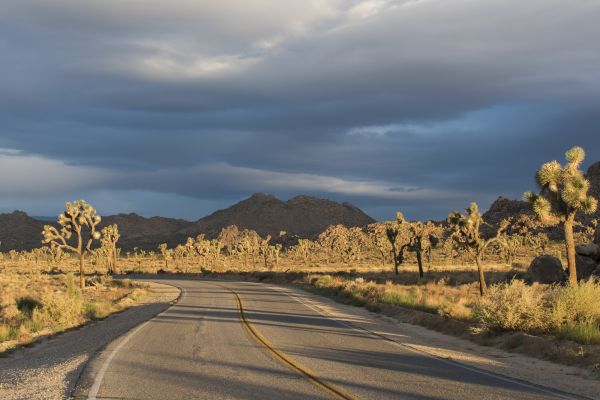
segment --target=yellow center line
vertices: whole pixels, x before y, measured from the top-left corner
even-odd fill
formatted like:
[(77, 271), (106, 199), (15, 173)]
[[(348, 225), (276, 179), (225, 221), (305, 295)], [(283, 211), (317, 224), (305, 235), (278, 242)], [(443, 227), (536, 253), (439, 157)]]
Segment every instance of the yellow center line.
[(358, 398), (348, 393), (339, 387), (330, 382), (319, 377), (307, 368), (295, 361), (284, 352), (275, 348), (251, 323), (247, 317), (241, 297), (233, 290), (226, 286), (214, 283), (219, 286), (231, 292), (236, 300), (241, 323), (252, 338), (266, 349), (271, 355), (275, 359), (288, 368), (298, 373), (309, 382), (315, 386), (329, 394), (333, 398), (339, 400), (358, 400)]

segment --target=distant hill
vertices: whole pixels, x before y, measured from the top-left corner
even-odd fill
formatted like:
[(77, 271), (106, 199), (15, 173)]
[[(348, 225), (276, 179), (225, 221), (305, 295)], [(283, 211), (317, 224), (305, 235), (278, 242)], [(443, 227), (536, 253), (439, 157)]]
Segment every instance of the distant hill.
[(356, 207), (348, 203), (340, 203), (308, 196), (298, 196), (286, 201), (282, 201), (273, 196), (264, 194), (254, 194), (254, 195), (224, 210), (220, 210), (199, 220), (185, 231), (190, 233), (201, 232), (210, 237), (216, 237), (222, 228), (231, 225), (236, 225), (241, 229), (251, 229), (257, 231), (261, 236), (270, 235), (274, 236), (285, 230), (289, 235), (297, 235), (301, 237), (313, 237), (324, 231), (328, 226), (340, 224), (350, 227), (357, 226), (364, 226), (376, 221)]
[(493, 202), (488, 211), (483, 214), (484, 221), (495, 226), (504, 219), (516, 216), (523, 214), (527, 214), (533, 216), (533, 212), (531, 211), (530, 207), (525, 201), (519, 200), (511, 200), (501, 195), (497, 200)]
[[(120, 246), (127, 251), (135, 247), (153, 250), (161, 243), (166, 243), (172, 246), (184, 242), (186, 238), (203, 233), (210, 237), (216, 237), (222, 228), (235, 224), (241, 229), (254, 229), (262, 236), (270, 235), (275, 236), (281, 231), (285, 231), (290, 235), (297, 235), (301, 237), (314, 237), (331, 225), (341, 224), (347, 226), (363, 226), (376, 221), (358, 208), (348, 203), (340, 203), (308, 196), (298, 196), (285, 202), (273, 196), (264, 194), (256, 194), (226, 209), (218, 211), (195, 222), (178, 219), (159, 217), (144, 217), (133, 213), (104, 216), (100, 227), (116, 223), (121, 233)], [(0, 215), (0, 250), (6, 253), (9, 249), (28, 250), (40, 246), (42, 237), (41, 232), (45, 224), (49, 224), (48, 218), (36, 219), (21, 211)]]
[(5, 252), (11, 249), (22, 250), (27, 250), (41, 246), (42, 235), (41, 234), (43, 227), (47, 222), (36, 220), (29, 216), (25, 212), (19, 211), (15, 211), (11, 213), (0, 214), (0, 251)]

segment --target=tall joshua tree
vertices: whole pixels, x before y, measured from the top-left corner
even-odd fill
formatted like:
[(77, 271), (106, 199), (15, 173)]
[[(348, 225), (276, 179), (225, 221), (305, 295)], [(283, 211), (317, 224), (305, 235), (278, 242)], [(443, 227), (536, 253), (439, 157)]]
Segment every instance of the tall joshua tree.
[[(96, 226), (101, 222), (101, 217), (97, 215), (96, 211), (93, 207), (82, 200), (71, 202), (66, 202), (66, 211), (59, 215), (58, 220), (60, 227), (60, 231), (56, 228), (49, 225), (45, 225), (42, 233), (44, 238), (42, 242), (45, 244), (49, 243), (52, 247), (70, 251), (77, 254), (79, 258), (80, 273), (80, 286), (83, 290), (85, 286), (84, 269), (84, 258), (86, 253), (90, 252), (93, 239), (98, 240), (101, 236), (100, 232), (96, 231)], [(68, 243), (75, 234), (75, 243), (72, 245)]]
[(447, 221), (449, 225), (454, 246), (458, 250), (464, 252), (470, 256), (475, 260), (478, 270), (481, 296), (484, 295), (487, 289), (483, 268), (483, 257), (487, 248), (493, 243), (497, 243), (503, 246), (505, 245), (502, 234), (505, 231), (509, 224), (507, 220), (503, 220), (500, 225), (495, 236), (489, 239), (482, 238), (480, 231), (481, 226), (485, 223), (479, 211), (477, 203), (473, 202), (466, 210), (464, 215), (456, 211), (451, 212), (448, 217)]
[(536, 181), (541, 190), (538, 194), (527, 192), (523, 195), (541, 221), (551, 224), (557, 224), (562, 223), (563, 227), (568, 260), (569, 280), (570, 284), (577, 284), (576, 257), (573, 229), (577, 212), (582, 212), (588, 214), (595, 212), (597, 208), (597, 200), (588, 194), (589, 183), (584, 177), (582, 172), (579, 168), (585, 157), (585, 151), (580, 147), (574, 147), (565, 153), (567, 162), (563, 167), (556, 160), (543, 164), (536, 174)]

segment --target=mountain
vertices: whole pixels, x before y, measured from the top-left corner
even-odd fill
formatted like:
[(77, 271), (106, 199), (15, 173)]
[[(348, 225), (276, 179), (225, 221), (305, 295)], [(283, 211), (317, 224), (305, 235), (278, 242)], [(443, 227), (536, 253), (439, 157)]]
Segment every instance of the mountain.
[(205, 233), (209, 237), (216, 237), (221, 229), (230, 225), (235, 225), (242, 229), (251, 229), (256, 231), (262, 236), (270, 235), (275, 236), (281, 231), (285, 231), (289, 235), (297, 235), (301, 237), (314, 237), (331, 225), (341, 224), (349, 227), (366, 225), (375, 221), (360, 209), (348, 203), (341, 203), (308, 196), (298, 196), (286, 201), (282, 201), (271, 195), (258, 193), (224, 210), (220, 210), (194, 223), (186, 232), (191, 234), (197, 232)]
[(24, 211), (15, 211), (11, 213), (0, 214), (0, 251), (5, 252), (12, 249), (21, 250), (27, 250), (41, 246), (42, 237), (41, 232), (46, 222), (36, 220), (29, 216)]
[(99, 227), (102, 228), (108, 225), (117, 224), (120, 232), (119, 246), (124, 249), (131, 249), (138, 247), (149, 250), (155, 250), (160, 243), (166, 243), (171, 247), (186, 241), (187, 236), (180, 232), (185, 230), (194, 223), (186, 220), (153, 216), (155, 217), (144, 217), (134, 213), (129, 213), (103, 217)]
[[(103, 216), (100, 228), (113, 224), (118, 224), (121, 235), (119, 246), (127, 251), (137, 247), (155, 251), (159, 243), (166, 243), (171, 247), (184, 242), (187, 237), (203, 234), (211, 238), (216, 237), (225, 226), (236, 225), (241, 229), (254, 229), (262, 236), (270, 235), (275, 236), (281, 231), (286, 231), (290, 235), (297, 235), (301, 237), (314, 237), (331, 225), (341, 224), (347, 226), (363, 226), (375, 221), (358, 208), (348, 203), (340, 203), (308, 196), (298, 196), (286, 201), (282, 201), (273, 196), (264, 194), (256, 194), (226, 209), (218, 211), (195, 222), (178, 219), (159, 217), (144, 217), (133, 213)], [(0, 251), (6, 252), (11, 249), (28, 250), (40, 246), (42, 237), (41, 232), (44, 225), (53, 223), (46, 218), (42, 220), (33, 218), (21, 211), (0, 215)]]
[(527, 214), (533, 216), (533, 213), (528, 205), (525, 201), (517, 200), (511, 200), (505, 197), (501, 196), (496, 200), (494, 201), (488, 210), (483, 215), (484, 221), (495, 226), (504, 219), (523, 214)]

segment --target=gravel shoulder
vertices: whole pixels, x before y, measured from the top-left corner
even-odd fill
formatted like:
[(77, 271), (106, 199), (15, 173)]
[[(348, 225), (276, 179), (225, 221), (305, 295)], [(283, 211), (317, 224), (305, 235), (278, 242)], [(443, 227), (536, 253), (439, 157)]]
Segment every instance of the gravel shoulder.
[(156, 283), (148, 283), (150, 294), (144, 303), (130, 308), (120, 313), (114, 314), (103, 320), (91, 323), (70, 331), (36, 342), (33, 346), (22, 348), (0, 357), (0, 398), (4, 400), (31, 399), (62, 399), (69, 398), (87, 362), (98, 352), (110, 343), (136, 326), (170, 307), (171, 303), (178, 298), (180, 290), (172, 286)]
[(390, 317), (370, 312), (363, 308), (340, 304), (331, 299), (294, 288), (270, 285), (268, 286), (284, 291), (296, 299), (317, 310), (324, 315), (359, 329), (365, 329), (417, 352), (443, 359), (509, 378), (560, 391), (594, 399), (600, 399), (600, 380), (591, 376), (589, 371), (581, 368), (562, 365), (522, 355), (507, 352), (497, 348), (481, 346), (470, 341), (436, 332), (423, 327), (402, 322)]

